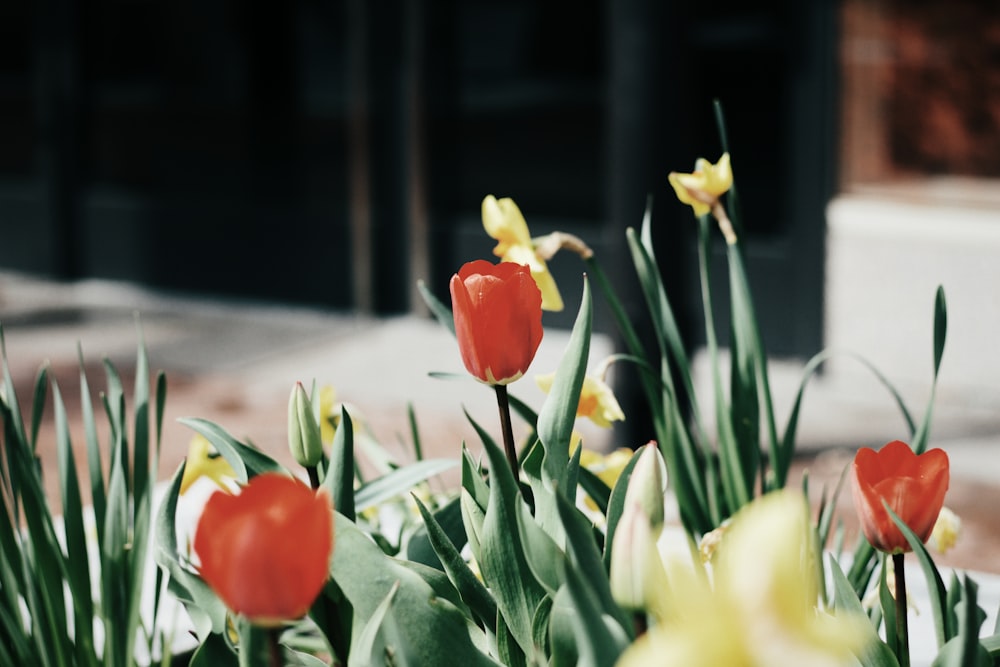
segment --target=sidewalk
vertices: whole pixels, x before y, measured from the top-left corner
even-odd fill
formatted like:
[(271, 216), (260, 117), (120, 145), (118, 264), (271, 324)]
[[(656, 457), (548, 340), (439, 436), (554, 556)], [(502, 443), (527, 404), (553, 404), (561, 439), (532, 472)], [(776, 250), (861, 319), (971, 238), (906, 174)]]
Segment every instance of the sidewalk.
[[(408, 404), (413, 404), (427, 456), (453, 456), (464, 442), (478, 450), (478, 438), (463, 414), (463, 408), (484, 425), (497, 419), (493, 393), (466, 377), (452, 337), (435, 321), (410, 316), (384, 319), (279, 306), (183, 298), (99, 280), (60, 285), (0, 272), (0, 315), (11, 372), (22, 404), (27, 404), (38, 367), (47, 360), (62, 392), (73, 422), (78, 408), (77, 342), (82, 347), (92, 391), (103, 388), (102, 358), (114, 361), (130, 391), (137, 341), (135, 314), (139, 314), (153, 372), (163, 369), (169, 382), (159, 475), (169, 477), (185, 455), (191, 432), (176, 420), (190, 415), (214, 421), (240, 438), (247, 438), (278, 460), (287, 461), (286, 401), (294, 382), (330, 384), (383, 444), (393, 446), (401, 461), (409, 455)], [(941, 563), (1000, 574), (1000, 414), (986, 407), (950, 404), (938, 399), (931, 445), (945, 448), (952, 460), (953, 479), (947, 502), (963, 519), (963, 535), (957, 547)], [(800, 455), (795, 474), (808, 468), (813, 491), (833, 486), (858, 445), (877, 447), (889, 440), (906, 437), (905, 425), (888, 394), (873, 380), (846, 385), (835, 376), (817, 378), (807, 391), (800, 422)], [(801, 362), (774, 362), (770, 374), (781, 431), (801, 375)], [(529, 375), (554, 371), (565, 346), (568, 332), (549, 330)], [(541, 406), (544, 396), (529, 379), (512, 386), (512, 392), (534, 407)], [(53, 497), (57, 496), (55, 458), (43, 430), (42, 460)], [(588, 445), (597, 448), (634, 444), (612, 442), (609, 433), (581, 423)], [(595, 336), (590, 357), (597, 361), (611, 352), (609, 340)], [(907, 397), (918, 420), (927, 398)], [(845, 520), (852, 516), (848, 488), (841, 496)], [(435, 372), (456, 373), (456, 380), (428, 377)], [(82, 442), (82, 434), (75, 428), (73, 442)]]

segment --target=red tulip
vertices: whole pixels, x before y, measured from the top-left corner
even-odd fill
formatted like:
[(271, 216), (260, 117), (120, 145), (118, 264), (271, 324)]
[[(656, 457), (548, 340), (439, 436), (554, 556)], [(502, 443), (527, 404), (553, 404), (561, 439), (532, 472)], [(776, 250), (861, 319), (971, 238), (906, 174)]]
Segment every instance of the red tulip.
[(237, 496), (217, 491), (207, 501), (197, 527), (193, 547), (200, 560), (200, 575), (233, 612), (244, 616), (257, 625), (272, 626), (304, 616), (327, 581), (333, 543), (333, 513), (329, 498), (323, 493), (317, 493), (298, 480), (276, 473), (265, 473), (252, 478)]
[(854, 502), (865, 536), (874, 547), (887, 553), (901, 553), (912, 549), (884, 507), (883, 500), (922, 541), (927, 542), (941, 509), (949, 483), (949, 459), (942, 449), (932, 449), (921, 455), (915, 454), (908, 444), (893, 440), (877, 452), (866, 447), (857, 452), (853, 466), (853, 488)]
[(532, 361), (543, 336), (542, 323), (541, 294), (527, 266), (506, 262), (495, 265), (484, 259), (466, 263), (452, 279), (450, 285), (456, 334), (463, 361), (468, 371), (479, 380), (490, 385), (505, 385), (521, 377)]

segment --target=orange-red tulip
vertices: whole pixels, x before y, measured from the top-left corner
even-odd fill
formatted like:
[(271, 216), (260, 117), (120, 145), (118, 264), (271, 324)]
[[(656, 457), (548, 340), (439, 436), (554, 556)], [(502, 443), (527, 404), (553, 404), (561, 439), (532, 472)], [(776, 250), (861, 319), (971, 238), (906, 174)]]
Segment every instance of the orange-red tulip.
[(857, 452), (853, 466), (853, 489), (854, 501), (864, 535), (875, 548), (888, 553), (900, 553), (912, 550), (907, 541), (885, 509), (883, 500), (922, 541), (927, 542), (941, 509), (949, 483), (949, 459), (942, 449), (932, 449), (919, 456), (905, 443), (893, 440), (877, 452), (866, 447)]
[(542, 323), (541, 294), (527, 266), (506, 262), (495, 265), (483, 259), (464, 264), (458, 273), (452, 277), (450, 285), (456, 334), (462, 358), (467, 370), (480, 381), (492, 385), (505, 385), (521, 377), (533, 360), (543, 334)]
[(298, 480), (276, 473), (265, 473), (252, 478), (238, 495), (217, 492), (208, 499), (198, 524), (193, 545), (200, 562), (200, 575), (232, 611), (259, 625), (271, 626), (302, 617), (307, 612), (327, 580), (333, 544), (333, 515), (330, 501), (323, 492), (317, 493)]

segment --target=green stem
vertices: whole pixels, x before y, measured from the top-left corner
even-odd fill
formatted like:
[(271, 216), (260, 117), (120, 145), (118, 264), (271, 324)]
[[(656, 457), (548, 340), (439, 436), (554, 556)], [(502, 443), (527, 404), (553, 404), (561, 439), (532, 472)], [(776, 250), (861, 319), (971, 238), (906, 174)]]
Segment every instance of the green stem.
[(633, 621), (633, 626), (635, 634), (635, 638), (637, 639), (643, 636), (648, 630), (648, 620), (645, 612), (635, 612), (632, 617)]
[(497, 399), (505, 452), (509, 464), (515, 480), (519, 479), (519, 465), (514, 440), (510, 415), (509, 399), (506, 385), (495, 385)]
[(317, 466), (313, 465), (311, 466), (305, 466), (309, 479), (311, 487), (314, 490), (319, 489), (320, 483)]
[(900, 667), (910, 667), (910, 661), (908, 639), (907, 604), (907, 598), (904, 568), (904, 553), (892, 554), (895, 580), (896, 634), (897, 636)]
[(280, 630), (277, 628), (269, 628), (267, 633), (268, 639), (268, 647), (271, 667), (282, 667), (282, 662), (280, 645), (279, 641), (280, 635)]

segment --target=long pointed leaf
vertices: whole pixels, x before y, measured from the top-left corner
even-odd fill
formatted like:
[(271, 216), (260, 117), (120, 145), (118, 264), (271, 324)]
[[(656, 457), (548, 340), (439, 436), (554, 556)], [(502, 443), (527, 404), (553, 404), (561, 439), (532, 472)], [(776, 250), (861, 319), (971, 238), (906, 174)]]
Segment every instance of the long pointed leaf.
[(352, 521), (355, 519), (354, 458), (354, 443), (353, 422), (346, 408), (342, 406), (340, 424), (335, 433), (328, 467), (325, 474), (324, 483), (337, 510)]
[(552, 386), (539, 414), (537, 427), (538, 435), (545, 449), (544, 468), (552, 480), (563, 480), (569, 458), (569, 448), (588, 359), (592, 325), (592, 311), (589, 284), (585, 279), (580, 308), (568, 343), (558, 367)]

